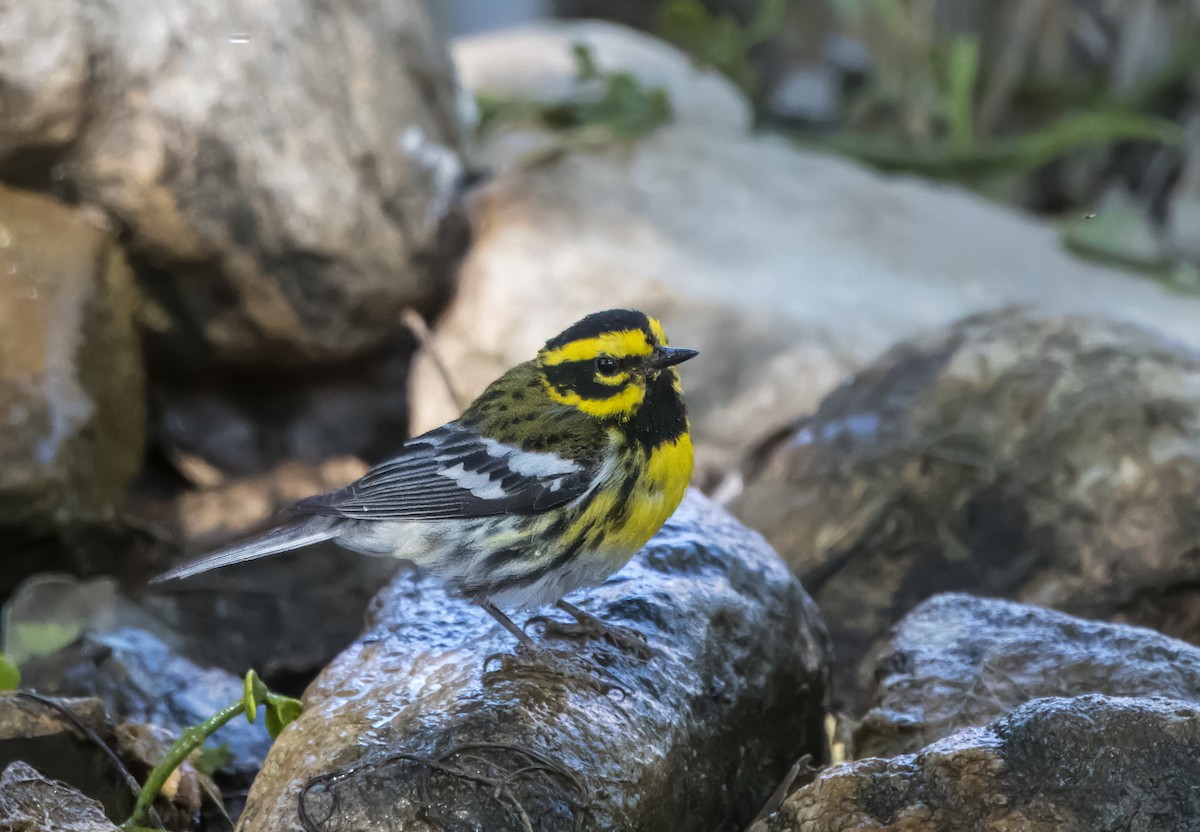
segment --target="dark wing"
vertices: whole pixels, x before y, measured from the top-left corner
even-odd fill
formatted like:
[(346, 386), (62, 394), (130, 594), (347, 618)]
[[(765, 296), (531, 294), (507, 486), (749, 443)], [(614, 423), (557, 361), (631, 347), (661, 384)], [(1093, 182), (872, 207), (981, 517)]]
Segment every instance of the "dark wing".
[(376, 466), (359, 480), (337, 491), (303, 500), (292, 507), (291, 512), (371, 520), (438, 520), (540, 512), (571, 501), (585, 492), (596, 473), (596, 467), (549, 453), (525, 451), (483, 436), (455, 421), (409, 441), (398, 456)]

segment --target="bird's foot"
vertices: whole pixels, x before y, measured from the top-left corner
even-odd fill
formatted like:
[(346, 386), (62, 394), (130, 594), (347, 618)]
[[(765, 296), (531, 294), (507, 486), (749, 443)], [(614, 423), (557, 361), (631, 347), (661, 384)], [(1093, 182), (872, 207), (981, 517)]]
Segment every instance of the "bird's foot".
[(615, 692), (624, 697), (626, 691), (608, 669), (583, 654), (574, 651), (564, 654), (543, 646), (528, 647), (523, 642), (514, 653), (493, 653), (484, 660), (484, 685), (496, 684), (505, 677), (536, 675), (544, 675), (562, 680), (571, 680), (606, 697)]
[(527, 624), (541, 624), (543, 635), (549, 638), (602, 639), (618, 649), (630, 654), (641, 661), (647, 661), (655, 655), (655, 651), (648, 643), (644, 635), (634, 630), (606, 623), (601, 619), (561, 599), (556, 605), (575, 619), (573, 623), (560, 621), (546, 616), (538, 616), (531, 618)]

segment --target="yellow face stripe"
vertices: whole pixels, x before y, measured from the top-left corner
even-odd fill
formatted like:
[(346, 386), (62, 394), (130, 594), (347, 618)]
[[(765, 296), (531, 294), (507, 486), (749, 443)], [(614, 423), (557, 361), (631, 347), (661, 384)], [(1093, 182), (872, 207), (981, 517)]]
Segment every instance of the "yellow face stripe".
[(644, 400), (645, 390), (642, 385), (631, 384), (619, 393), (607, 398), (599, 399), (591, 399), (585, 398), (574, 392), (563, 392), (554, 387), (548, 380), (543, 379), (543, 384), (550, 398), (559, 404), (574, 407), (594, 417), (610, 417), (620, 415), (628, 417), (634, 413)]
[(617, 357), (646, 356), (653, 352), (653, 348), (647, 341), (646, 334), (641, 330), (624, 330), (604, 333), (598, 336), (575, 340), (557, 349), (546, 351), (541, 357), (541, 363), (551, 366), (574, 361), (590, 361), (602, 355)]
[(659, 346), (668, 346), (668, 342), (660, 322), (656, 319), (650, 316), (648, 319), (651, 330)]
[(598, 373), (594, 373), (594, 380), (598, 383), (608, 386), (615, 387), (622, 386), (630, 380), (630, 374), (626, 371), (613, 376), (608, 376)]

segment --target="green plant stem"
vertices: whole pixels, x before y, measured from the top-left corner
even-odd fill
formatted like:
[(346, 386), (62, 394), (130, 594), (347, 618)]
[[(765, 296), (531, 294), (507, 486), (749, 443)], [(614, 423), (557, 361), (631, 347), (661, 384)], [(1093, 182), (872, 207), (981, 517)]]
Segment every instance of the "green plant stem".
[(172, 773), (198, 748), (215, 732), (245, 711), (245, 700), (240, 700), (224, 708), (202, 723), (185, 729), (181, 735), (169, 748), (164, 758), (152, 770), (139, 792), (132, 814), (121, 827), (129, 832), (143, 826), (149, 809)]
[(1032, 169), (1073, 151), (1129, 140), (1157, 141), (1170, 146), (1178, 146), (1183, 141), (1183, 129), (1178, 125), (1163, 119), (1122, 112), (1097, 112), (1067, 116), (1037, 132), (973, 143), (970, 148), (961, 151), (945, 141), (931, 146), (915, 147), (862, 135), (846, 134), (819, 141), (793, 135), (798, 144), (831, 150), (857, 159), (884, 171), (915, 173), (937, 179), (969, 180)]
[(978, 69), (979, 47), (977, 39), (959, 38), (950, 45), (949, 84), (948, 143), (956, 152), (965, 153), (971, 151), (973, 143), (974, 99)]

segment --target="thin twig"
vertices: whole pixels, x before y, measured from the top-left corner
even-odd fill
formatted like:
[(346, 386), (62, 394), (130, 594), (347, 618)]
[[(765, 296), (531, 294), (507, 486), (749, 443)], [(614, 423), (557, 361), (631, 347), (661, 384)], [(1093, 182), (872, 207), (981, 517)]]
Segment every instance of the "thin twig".
[(760, 822), (765, 819), (779, 809), (789, 794), (792, 786), (803, 769), (809, 766), (813, 757), (809, 754), (805, 754), (797, 760), (785, 775), (777, 787), (747, 828), (747, 832)]
[(402, 324), (412, 332), (422, 350), (426, 352), (442, 381), (448, 395), (455, 406), (460, 412), (466, 409), (469, 403), (461, 394), (453, 382), (452, 377), (435, 344), (433, 334), (422, 316), (411, 308), (406, 308), (402, 314)]

